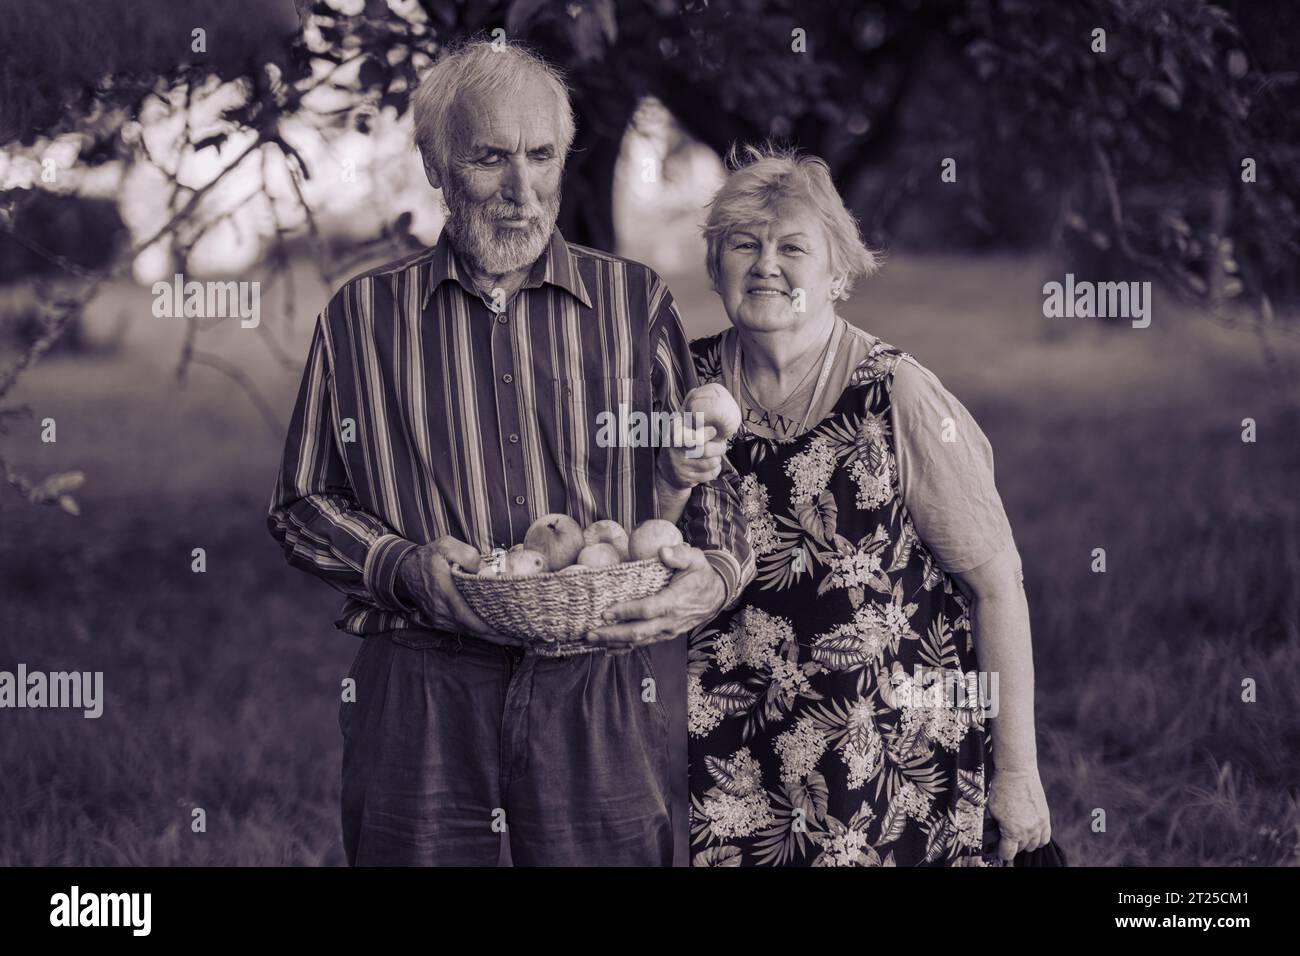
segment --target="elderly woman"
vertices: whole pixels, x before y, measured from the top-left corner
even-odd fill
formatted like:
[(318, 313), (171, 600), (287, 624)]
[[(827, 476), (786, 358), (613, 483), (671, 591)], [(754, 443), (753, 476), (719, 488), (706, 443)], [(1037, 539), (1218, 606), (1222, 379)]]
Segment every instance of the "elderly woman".
[[(877, 266), (820, 158), (749, 148), (712, 201), (707, 223), (708, 269), (733, 328), (691, 344), (700, 381), (724, 384), (740, 405), (744, 422), (726, 454), (736, 473), (759, 571), (737, 606), (691, 637), (688, 682), (693, 865), (981, 865), (1001, 862), (1048, 843), (1051, 823), (1036, 764), (1030, 627), (1019, 557), (995, 484), (990, 444), (964, 407), (913, 357), (842, 320), (834, 305)], [(660, 500), (670, 518), (693, 483), (715, 475), (723, 445), (714, 441), (698, 459), (679, 449), (661, 457)]]

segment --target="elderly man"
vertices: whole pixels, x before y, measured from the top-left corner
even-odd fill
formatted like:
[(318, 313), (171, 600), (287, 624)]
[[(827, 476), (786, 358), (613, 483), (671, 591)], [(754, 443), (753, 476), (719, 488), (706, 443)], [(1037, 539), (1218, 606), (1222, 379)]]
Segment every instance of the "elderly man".
[(416, 138), (431, 185), (442, 190), (449, 217), (436, 246), (348, 281), (319, 315), (267, 524), (292, 563), (348, 595), (338, 627), (365, 638), (354, 661), (355, 703), (345, 697), (338, 716), (344, 739), (342, 810), (345, 850), (351, 865), (491, 865), (504, 831), (516, 864), (671, 864), (667, 715), (655, 692), (647, 645), (688, 632), (735, 602), (754, 573), (739, 504), (726, 474), (695, 487), (678, 521), (687, 544), (662, 552), (675, 575), (659, 595), (620, 606), (579, 655), (540, 657), (513, 635), (496, 633), (466, 606), (433, 542), (449, 534), (483, 552), (521, 542), (532, 520), (546, 513), (566, 513), (582, 524), (609, 517), (629, 528), (658, 513), (658, 492), (672, 500), (675, 481), (664, 449), (615, 447), (598, 440), (597, 414), (625, 404), (646, 414), (675, 410), (695, 380), (688, 344), (671, 295), (659, 276), (643, 265), (566, 242), (556, 228), (563, 164), (575, 130), (567, 90), (556, 71), (523, 49), (477, 41), (443, 55), (414, 97)]

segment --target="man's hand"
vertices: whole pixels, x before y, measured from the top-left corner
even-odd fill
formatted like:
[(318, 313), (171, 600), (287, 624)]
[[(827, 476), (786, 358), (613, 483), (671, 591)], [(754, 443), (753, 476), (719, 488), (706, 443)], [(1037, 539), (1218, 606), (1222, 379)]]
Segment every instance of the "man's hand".
[(495, 630), (475, 613), (458, 593), (447, 561), (438, 551), (433, 542), (416, 548), (403, 559), (398, 569), (398, 575), (406, 592), (422, 613), (439, 629), (470, 634), (496, 644), (508, 646), (525, 646), (526, 640), (510, 637)]
[(628, 648), (673, 639), (712, 619), (725, 602), (726, 592), (724, 581), (708, 562), (702, 551), (689, 545), (682, 544), (660, 549), (660, 559), (669, 567), (677, 571), (663, 590), (644, 599), (616, 604), (606, 610), (605, 617), (611, 622), (588, 633), (587, 641), (612, 648)]

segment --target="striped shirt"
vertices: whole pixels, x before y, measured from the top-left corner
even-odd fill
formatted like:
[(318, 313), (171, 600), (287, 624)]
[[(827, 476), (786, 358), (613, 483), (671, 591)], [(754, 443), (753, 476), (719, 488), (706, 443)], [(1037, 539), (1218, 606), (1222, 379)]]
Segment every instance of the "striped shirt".
[[(628, 434), (602, 414), (673, 412), (697, 381), (682, 322), (665, 283), (645, 265), (566, 242), (557, 229), (517, 295), (506, 304), (481, 296), (444, 235), (434, 247), (347, 281), (317, 318), (267, 522), (291, 565), (314, 574), (347, 596), (336, 627), (358, 635), (433, 624), (396, 591), (398, 563), (417, 546), (449, 533), (484, 552), (521, 542), (531, 522), (545, 513), (567, 513), (581, 525), (611, 517), (628, 529), (657, 514), (654, 446), (626, 447)], [(755, 572), (731, 469), (724, 459), (724, 473), (712, 482), (696, 486), (678, 523), (687, 542), (701, 549), (726, 584), (726, 607), (733, 606)]]

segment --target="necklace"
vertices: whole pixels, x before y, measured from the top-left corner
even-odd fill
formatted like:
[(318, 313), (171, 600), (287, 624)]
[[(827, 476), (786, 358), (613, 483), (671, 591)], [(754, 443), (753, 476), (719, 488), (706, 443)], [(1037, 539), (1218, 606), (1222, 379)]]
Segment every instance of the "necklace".
[[(832, 368), (833, 362), (843, 330), (843, 322), (837, 316), (823, 351), (819, 375), (800, 424), (806, 424), (817, 404)], [(816, 364), (811, 365), (802, 380), (776, 405), (770, 408), (757, 401), (757, 397), (744, 376), (740, 339), (738, 335), (735, 340), (735, 349), (732, 380), (739, 384), (754, 402), (755, 407), (764, 412), (770, 417), (793, 397), (807, 380)]]
[[(819, 362), (810, 363), (808, 368), (800, 380), (788, 391), (784, 397), (774, 404), (770, 405), (765, 405), (757, 400), (757, 392), (749, 382), (742, 360), (741, 367), (741, 383), (751, 397), (755, 399), (755, 404), (769, 412), (779, 409), (788, 403), (791, 399), (808, 380)], [(829, 345), (829, 337), (827, 343), (820, 358), (824, 358), (826, 349)]]

